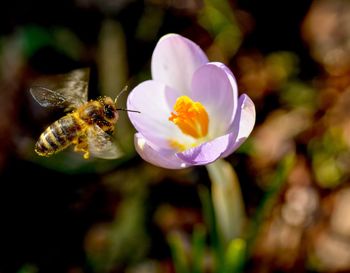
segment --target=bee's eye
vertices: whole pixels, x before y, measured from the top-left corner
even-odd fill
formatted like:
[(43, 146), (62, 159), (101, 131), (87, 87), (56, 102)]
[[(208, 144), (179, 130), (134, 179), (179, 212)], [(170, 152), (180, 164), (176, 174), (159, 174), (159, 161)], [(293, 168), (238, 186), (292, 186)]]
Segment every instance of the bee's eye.
[(114, 118), (115, 115), (114, 110), (110, 105), (106, 105), (104, 108), (105, 113), (106, 117), (110, 119)]

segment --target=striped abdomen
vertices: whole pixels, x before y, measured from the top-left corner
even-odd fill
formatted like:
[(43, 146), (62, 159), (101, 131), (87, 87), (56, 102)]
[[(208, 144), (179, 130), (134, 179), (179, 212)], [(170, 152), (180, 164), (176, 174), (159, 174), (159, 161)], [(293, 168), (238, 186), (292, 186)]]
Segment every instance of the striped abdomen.
[(49, 156), (65, 148), (71, 144), (76, 138), (81, 129), (81, 127), (77, 121), (77, 118), (71, 114), (69, 114), (56, 121), (47, 128), (41, 135), (35, 146), (35, 151), (40, 155), (45, 156)]

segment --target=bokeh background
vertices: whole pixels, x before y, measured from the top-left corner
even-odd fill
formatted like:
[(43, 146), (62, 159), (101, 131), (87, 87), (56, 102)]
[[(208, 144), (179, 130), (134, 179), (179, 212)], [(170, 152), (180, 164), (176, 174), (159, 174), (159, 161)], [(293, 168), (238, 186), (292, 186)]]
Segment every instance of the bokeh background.
[[(236, 76), (240, 93), (247, 93), (256, 104), (257, 120), (251, 137), (238, 151), (226, 159), (236, 171), (241, 187), (247, 218), (241, 238), (245, 248), (237, 257), (239, 264), (233, 272), (350, 272), (350, 54), (350, 2), (345, 0), (294, 1), (224, 0), (96, 0), (26, 1), (12, 0), (1, 4), (0, 15), (0, 272), (35, 273), (39, 272), (98, 273), (218, 272), (215, 264), (216, 242), (212, 240), (214, 217), (210, 218), (210, 182), (205, 166), (178, 171), (160, 169), (142, 161), (133, 148), (133, 129), (123, 111), (115, 135), (126, 154), (123, 158), (111, 161), (92, 159), (87, 161), (69, 149), (50, 158), (39, 158), (32, 149), (40, 133), (64, 113), (41, 108), (28, 93), (29, 87), (40, 76), (67, 72), (73, 69), (87, 67), (91, 69), (89, 88), (90, 99), (104, 94), (114, 97), (128, 84), (129, 90), (142, 81), (150, 78), (150, 61), (152, 52), (159, 38), (166, 33), (175, 32), (187, 37), (200, 45), (212, 61), (220, 61), (228, 65)], [(199, 267), (194, 265), (199, 252), (203, 260)], [(120, 106), (125, 106), (126, 95), (119, 100)]]

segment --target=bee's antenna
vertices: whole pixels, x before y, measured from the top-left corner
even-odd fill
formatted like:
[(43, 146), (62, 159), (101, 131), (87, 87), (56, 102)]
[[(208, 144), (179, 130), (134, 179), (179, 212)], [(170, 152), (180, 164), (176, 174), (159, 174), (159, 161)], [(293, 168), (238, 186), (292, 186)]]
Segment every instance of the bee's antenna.
[(117, 108), (116, 110), (121, 111), (133, 112), (138, 113), (142, 113), (140, 111), (134, 110), (125, 109), (121, 108)]
[[(115, 103), (116, 106), (117, 104), (117, 102), (120, 96), (121, 95), (125, 92), (126, 92), (128, 88), (127, 84), (119, 93), (115, 99), (114, 103)], [(137, 113), (141, 113), (140, 111), (134, 110), (125, 109), (121, 108), (117, 108), (116, 110), (121, 111), (133, 112)]]
[(127, 84), (119, 93), (116, 98), (115, 97), (114, 103), (117, 104), (117, 102), (120, 96), (121, 95), (125, 92), (126, 92), (128, 88)]

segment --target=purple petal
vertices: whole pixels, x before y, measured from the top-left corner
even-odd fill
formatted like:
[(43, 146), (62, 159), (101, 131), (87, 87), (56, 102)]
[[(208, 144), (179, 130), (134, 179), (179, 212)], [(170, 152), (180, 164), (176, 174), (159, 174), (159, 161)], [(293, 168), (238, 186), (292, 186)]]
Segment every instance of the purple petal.
[(239, 99), (237, 112), (236, 117), (230, 129), (232, 131), (234, 141), (232, 141), (223, 154), (222, 157), (226, 157), (235, 151), (248, 137), (252, 131), (254, 126), (256, 117), (255, 106), (252, 100), (245, 94), (242, 94)]
[(168, 103), (168, 101), (176, 97), (177, 92), (161, 83), (153, 81), (145, 81), (135, 87), (129, 95), (127, 101), (127, 108), (131, 110), (136, 110), (141, 112), (139, 113), (128, 112), (129, 117), (136, 130), (142, 134), (147, 139), (153, 143), (158, 145), (163, 148), (169, 148), (169, 139), (176, 137), (181, 133), (176, 126), (176, 125), (168, 120), (172, 110)]
[(149, 144), (145, 138), (139, 133), (134, 136), (135, 147), (140, 156), (146, 161), (154, 165), (165, 168), (172, 169), (180, 169), (185, 168), (191, 166), (182, 160), (175, 156), (175, 152), (172, 150), (160, 149), (159, 147), (155, 147)]
[(238, 98), (236, 81), (232, 73), (224, 64), (216, 62), (208, 63), (200, 67), (194, 74), (192, 84), (192, 90), (190, 96), (194, 101), (199, 101), (205, 106), (210, 118), (209, 129), (209, 135), (216, 136), (226, 134), (230, 125), (232, 124), (236, 110)]
[(177, 154), (177, 157), (191, 165), (202, 165), (211, 163), (218, 159), (231, 143), (234, 139), (232, 134), (227, 134), (217, 138), (209, 142), (204, 143), (198, 146)]
[(192, 76), (198, 67), (208, 62), (208, 60), (205, 54), (200, 47), (188, 39), (177, 34), (167, 34), (160, 39), (153, 53), (151, 66), (152, 72), (152, 78), (157, 81), (159, 81), (179, 91), (183, 95), (188, 94), (191, 86)]

